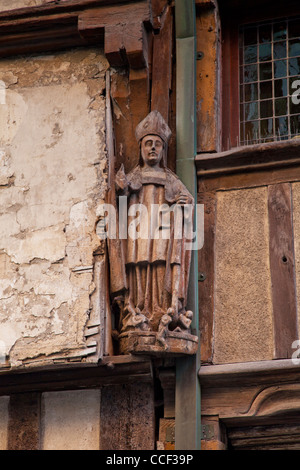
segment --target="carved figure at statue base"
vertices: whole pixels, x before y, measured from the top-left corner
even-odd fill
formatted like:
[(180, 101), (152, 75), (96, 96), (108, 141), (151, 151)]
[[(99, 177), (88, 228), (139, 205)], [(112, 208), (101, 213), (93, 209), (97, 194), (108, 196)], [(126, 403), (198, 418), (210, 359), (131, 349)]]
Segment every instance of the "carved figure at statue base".
[(127, 237), (120, 240), (117, 251), (110, 255), (111, 274), (111, 295), (118, 307), (120, 315), (119, 330), (119, 339), (121, 352), (159, 354), (163, 353), (186, 354), (195, 354), (198, 338), (191, 334), (192, 311), (186, 310), (188, 284), (191, 259), (190, 239), (194, 202), (193, 197), (175, 174), (166, 166), (168, 142), (172, 132), (158, 111), (153, 111), (136, 127), (136, 134), (140, 150), (140, 160), (136, 167), (126, 175), (122, 166), (116, 175), (115, 181), (116, 201), (126, 198), (126, 214), (121, 213), (121, 206), (119, 202), (119, 220), (125, 221)]

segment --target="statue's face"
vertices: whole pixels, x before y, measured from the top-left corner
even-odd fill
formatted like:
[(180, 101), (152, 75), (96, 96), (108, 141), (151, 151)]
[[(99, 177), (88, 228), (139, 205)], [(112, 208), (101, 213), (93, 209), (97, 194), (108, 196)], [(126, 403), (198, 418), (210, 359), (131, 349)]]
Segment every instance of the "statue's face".
[(159, 136), (155, 135), (147, 135), (142, 139), (141, 146), (141, 153), (144, 163), (149, 166), (154, 166), (159, 164), (162, 158), (163, 152), (163, 140)]

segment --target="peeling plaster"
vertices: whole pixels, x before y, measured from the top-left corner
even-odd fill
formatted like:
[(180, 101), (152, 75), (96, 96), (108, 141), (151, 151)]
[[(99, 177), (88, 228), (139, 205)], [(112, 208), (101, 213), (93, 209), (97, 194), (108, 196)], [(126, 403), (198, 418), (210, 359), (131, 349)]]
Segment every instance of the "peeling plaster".
[(84, 332), (91, 313), (91, 296), (95, 289), (93, 274), (93, 252), (104, 253), (102, 243), (96, 235), (97, 209), (105, 197), (107, 178), (107, 166), (105, 146), (105, 100), (103, 94), (107, 64), (102, 51), (97, 49), (75, 49), (71, 51), (24, 58), (4, 59), (0, 61), (0, 79), (6, 85), (6, 104), (2, 106), (0, 116), (0, 347), (5, 351), (6, 361), (12, 368), (44, 363), (48, 361), (83, 360), (93, 352), (92, 348), (87, 347)]

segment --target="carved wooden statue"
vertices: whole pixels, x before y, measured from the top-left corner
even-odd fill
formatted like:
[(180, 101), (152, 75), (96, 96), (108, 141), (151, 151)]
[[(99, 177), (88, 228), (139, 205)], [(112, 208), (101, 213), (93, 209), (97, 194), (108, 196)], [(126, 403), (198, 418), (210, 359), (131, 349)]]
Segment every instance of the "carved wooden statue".
[[(144, 353), (183, 353), (194, 354), (197, 346), (197, 337), (191, 335), (190, 329), (193, 313), (186, 309), (187, 293), (191, 256), (191, 249), (187, 249), (187, 235), (188, 231), (184, 226), (187, 218), (191, 219), (194, 202), (190, 193), (173, 172), (166, 167), (167, 148), (171, 131), (159, 112), (153, 111), (136, 127), (136, 135), (140, 149), (140, 159), (138, 165), (126, 175), (122, 166), (116, 175), (115, 181), (116, 201), (121, 196), (125, 196), (127, 201), (125, 218), (128, 230), (126, 239), (119, 241), (118, 250), (110, 255), (111, 272), (115, 273), (118, 279), (111, 279), (111, 293), (120, 310), (120, 319), (119, 336), (121, 352)], [(124, 210), (124, 204), (119, 205), (119, 211)], [(119, 213), (120, 220), (125, 216)]]

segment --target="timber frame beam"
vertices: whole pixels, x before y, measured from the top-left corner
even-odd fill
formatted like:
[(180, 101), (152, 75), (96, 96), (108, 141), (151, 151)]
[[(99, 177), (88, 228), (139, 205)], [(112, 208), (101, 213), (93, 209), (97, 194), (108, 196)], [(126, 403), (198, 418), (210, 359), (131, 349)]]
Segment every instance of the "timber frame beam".
[(68, 0), (62, 3), (50, 2), (38, 7), (30, 7), (16, 10), (12, 10), (0, 13), (0, 57), (18, 54), (45, 51), (56, 49), (94, 44), (100, 45), (104, 43), (106, 56), (111, 66), (115, 67), (129, 63), (132, 67), (137, 68), (145, 66), (147, 62), (147, 42), (145, 38), (144, 24), (148, 24), (151, 28), (151, 13), (150, 5), (147, 0), (129, 3), (121, 0), (116, 8), (115, 1), (73, 0)]

